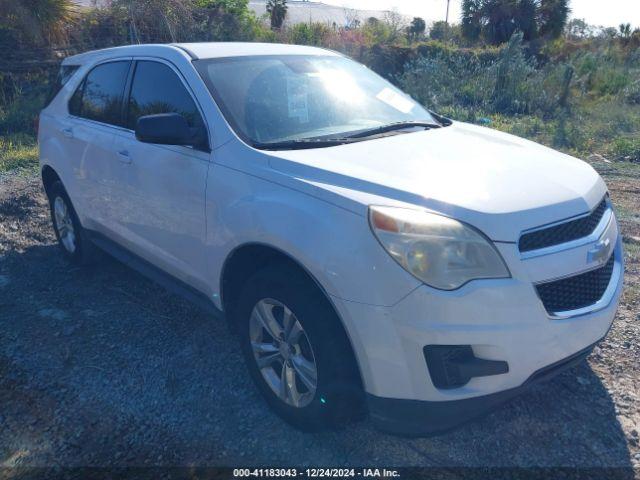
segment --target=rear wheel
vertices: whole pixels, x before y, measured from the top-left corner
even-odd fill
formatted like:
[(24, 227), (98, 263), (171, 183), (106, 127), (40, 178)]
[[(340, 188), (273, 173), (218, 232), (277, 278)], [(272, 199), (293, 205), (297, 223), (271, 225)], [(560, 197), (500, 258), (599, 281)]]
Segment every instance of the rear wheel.
[(72, 262), (78, 264), (88, 264), (93, 262), (97, 255), (96, 248), (88, 238), (78, 219), (77, 215), (63, 185), (60, 181), (56, 181), (47, 189), (49, 199), (51, 216), (55, 234), (59, 245), (64, 255)]
[(362, 406), (359, 375), (347, 337), (333, 309), (322, 292), (300, 272), (287, 266), (270, 266), (259, 272), (249, 279), (239, 297), (236, 312), (243, 352), (252, 378), (272, 409), (293, 426), (308, 431), (337, 427), (360, 415)]

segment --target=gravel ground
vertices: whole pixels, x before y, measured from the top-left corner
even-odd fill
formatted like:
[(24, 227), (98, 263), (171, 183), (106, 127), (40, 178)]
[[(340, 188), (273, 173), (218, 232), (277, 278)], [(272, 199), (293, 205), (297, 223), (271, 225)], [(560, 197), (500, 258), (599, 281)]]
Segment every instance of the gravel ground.
[(291, 429), (269, 411), (248, 378), (237, 342), (224, 323), (215, 320), (113, 260), (106, 259), (92, 269), (70, 267), (57, 251), (40, 182), (34, 175), (6, 175), (0, 178), (0, 464), (7, 479), (19, 476), (11, 467), (235, 466), (240, 465), (356, 466), (517, 467), (622, 467), (627, 478), (640, 477), (640, 344), (640, 287), (640, 180), (635, 177), (610, 177), (614, 200), (622, 208), (628, 260), (626, 291), (612, 332), (586, 362), (542, 385), (491, 414), (443, 436), (425, 439), (403, 439), (379, 433), (367, 419), (337, 432), (306, 434)]

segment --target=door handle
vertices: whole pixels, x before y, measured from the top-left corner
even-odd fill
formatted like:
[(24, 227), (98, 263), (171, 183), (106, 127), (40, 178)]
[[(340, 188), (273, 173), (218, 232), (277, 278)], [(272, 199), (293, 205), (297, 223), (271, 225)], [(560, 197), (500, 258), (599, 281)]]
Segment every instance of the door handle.
[(68, 138), (73, 138), (73, 132), (72, 128), (63, 128), (61, 131), (64, 136)]
[(127, 164), (131, 164), (132, 160), (128, 151), (126, 150), (120, 150), (122, 151), (118, 151), (118, 155), (121, 162)]

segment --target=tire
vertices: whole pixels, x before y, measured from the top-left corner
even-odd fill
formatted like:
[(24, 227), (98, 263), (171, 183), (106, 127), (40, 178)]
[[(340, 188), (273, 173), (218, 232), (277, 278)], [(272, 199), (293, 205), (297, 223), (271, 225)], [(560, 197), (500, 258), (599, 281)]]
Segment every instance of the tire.
[[(242, 349), (251, 377), (269, 405), (280, 417), (293, 426), (304, 431), (316, 431), (336, 428), (363, 416), (363, 395), (359, 373), (349, 342), (340, 321), (326, 297), (314, 283), (298, 270), (289, 266), (273, 265), (259, 271), (246, 282), (239, 297), (235, 313)], [(276, 320), (284, 333), (283, 325), (289, 324), (291, 342), (272, 342), (273, 336), (259, 319), (261, 312), (265, 319), (271, 311), (271, 320)], [(293, 384), (296, 389), (286, 388), (288, 393), (283, 395), (282, 387), (283, 369), (288, 369), (286, 385)], [(315, 363), (315, 390), (308, 388), (313, 379), (309, 365), (310, 360)], [(259, 368), (257, 357), (266, 360), (267, 367)], [(275, 359), (269, 362), (268, 354), (273, 354)], [(269, 321), (270, 329), (274, 331), (275, 326)], [(287, 354), (290, 367), (285, 367)]]
[(51, 219), (58, 244), (64, 255), (70, 262), (79, 265), (87, 265), (95, 262), (98, 257), (97, 249), (88, 237), (86, 232), (81, 225), (72, 203), (63, 185), (60, 181), (56, 181), (49, 187), (48, 192)]

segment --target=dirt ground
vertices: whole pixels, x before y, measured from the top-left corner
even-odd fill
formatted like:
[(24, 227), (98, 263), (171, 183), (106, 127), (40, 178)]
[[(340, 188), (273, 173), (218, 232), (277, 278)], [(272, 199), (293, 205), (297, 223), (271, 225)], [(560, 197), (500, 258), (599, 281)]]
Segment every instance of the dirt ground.
[(483, 418), (445, 435), (424, 439), (405, 439), (378, 433), (367, 419), (337, 432), (306, 434), (291, 429), (269, 411), (248, 378), (237, 342), (224, 323), (215, 320), (110, 258), (90, 269), (71, 267), (60, 255), (55, 244), (44, 196), (35, 174), (0, 176), (0, 468), (0, 477), (17, 478), (21, 471), (11, 467), (45, 467), (53, 472), (66, 467), (273, 465), (352, 466), (521, 467), (621, 468), (626, 478), (640, 477), (640, 174), (604, 171), (620, 215), (627, 253), (626, 291), (613, 330), (587, 361)]

